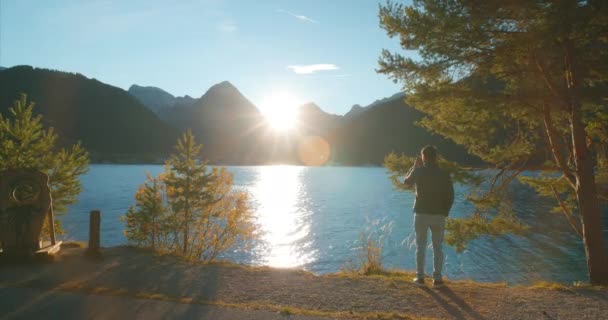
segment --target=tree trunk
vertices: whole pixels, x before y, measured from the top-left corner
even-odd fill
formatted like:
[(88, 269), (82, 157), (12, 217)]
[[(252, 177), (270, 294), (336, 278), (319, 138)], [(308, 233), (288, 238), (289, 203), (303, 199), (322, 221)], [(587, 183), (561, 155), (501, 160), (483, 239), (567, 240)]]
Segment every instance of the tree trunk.
[(566, 41), (565, 69), (566, 83), (569, 100), (567, 104), (568, 108), (570, 127), (572, 137), (573, 155), (575, 166), (576, 183), (575, 187), (578, 207), (580, 212), (584, 245), (586, 253), (589, 278), (592, 285), (608, 285), (608, 256), (604, 242), (602, 231), (601, 211), (599, 203), (594, 171), (595, 163), (593, 156), (587, 145), (587, 136), (581, 116), (582, 112), (581, 102), (579, 98), (580, 82), (578, 78), (576, 63), (575, 63), (573, 46), (571, 41)]
[(154, 251), (156, 251), (155, 245), (156, 231), (156, 220), (154, 216), (152, 218), (152, 240), (151, 244), (153, 252)]
[(608, 285), (608, 256), (604, 242), (602, 231), (601, 211), (598, 198), (594, 172), (594, 161), (586, 143), (586, 134), (580, 116), (580, 106), (577, 101), (573, 101), (570, 117), (570, 121), (574, 154), (573, 152), (576, 169), (576, 190), (577, 200), (581, 218), (583, 238), (587, 259), (588, 272), (591, 284), (596, 285)]
[[(189, 227), (190, 211), (190, 206), (189, 201), (191, 192), (190, 191), (190, 177), (191, 175), (190, 168), (188, 168), (185, 173), (186, 177), (186, 186), (184, 191), (185, 205), (184, 218), (184, 222), (183, 233), (184, 231), (183, 240), (184, 238), (183, 255), (185, 256), (187, 255), (188, 245)], [(190, 154), (191, 146), (189, 143), (186, 152), (187, 161), (191, 160), (190, 159)]]
[(183, 255), (186, 256), (188, 248), (188, 244), (189, 238), (188, 240), (189, 230), (189, 204), (186, 196), (184, 216), (183, 239)]

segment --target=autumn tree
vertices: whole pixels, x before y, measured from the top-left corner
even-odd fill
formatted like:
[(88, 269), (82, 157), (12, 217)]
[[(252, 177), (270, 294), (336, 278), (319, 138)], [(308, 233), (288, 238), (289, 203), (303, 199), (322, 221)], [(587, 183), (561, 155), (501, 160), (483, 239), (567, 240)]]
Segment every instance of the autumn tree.
[(181, 224), (181, 246), (184, 256), (189, 252), (190, 235), (192, 223), (197, 220), (197, 216), (214, 201), (212, 193), (207, 192), (213, 176), (210, 174), (206, 163), (200, 159), (200, 153), (202, 146), (196, 143), (192, 133), (189, 129), (177, 142), (176, 149), (177, 153), (172, 155), (167, 162), (167, 174), (165, 178), (165, 182), (169, 194), (168, 200), (176, 219), (176, 223)]
[[(605, 147), (608, 142), (608, 3), (600, 0), (580, 1), (525, 1), (473, 0), (451, 1), (414, 0), (410, 6), (389, 2), (379, 8), (380, 23), (390, 37), (399, 37), (402, 48), (417, 53), (413, 57), (383, 49), (377, 71), (402, 84), (407, 94), (407, 102), (427, 115), (421, 124), (432, 131), (451, 139), (496, 168), (497, 174), (491, 178), (489, 192), (471, 198), (477, 208), (471, 218), (451, 222), (451, 230), (460, 234), (460, 239), (466, 241), (484, 233), (500, 230), (485, 227), (497, 217), (504, 220), (510, 209), (503, 207), (505, 194), (510, 183), (529, 167), (543, 168), (546, 173), (538, 177), (522, 177), (521, 181), (530, 185), (543, 195), (556, 199), (556, 207), (583, 239), (591, 284), (608, 284), (608, 257), (602, 233), (601, 207), (606, 198), (607, 165)], [(507, 220), (504, 226), (508, 228), (514, 225)]]
[(126, 223), (126, 237), (134, 244), (161, 252), (178, 254), (187, 258), (207, 262), (215, 260), (219, 254), (238, 245), (247, 246), (255, 234), (256, 230), (247, 193), (233, 190), (232, 175), (223, 168), (211, 168), (199, 157), (202, 145), (197, 144), (191, 132), (187, 130), (178, 141), (176, 147), (177, 153), (172, 155), (165, 165), (165, 173), (156, 178), (149, 176), (147, 181), (140, 186), (135, 196), (136, 203), (130, 207), (123, 219)]
[(148, 174), (147, 182), (139, 186), (135, 196), (136, 203), (128, 209), (127, 213), (122, 218), (126, 225), (125, 236), (136, 245), (142, 247), (148, 247), (155, 251), (159, 248), (166, 248), (167, 251), (172, 251), (173, 237), (170, 212), (166, 202), (166, 193), (162, 174), (156, 178)]
[[(83, 190), (78, 176), (88, 172), (88, 154), (79, 143), (69, 148), (59, 148), (57, 144), (57, 136), (52, 128), (45, 128), (42, 123), (42, 115), (34, 115), (34, 102), (27, 102), (27, 96), (23, 93), (9, 110), (9, 114), (5, 115), (0, 114), (0, 171), (19, 168), (30, 169), (35, 169), (48, 174), (54, 213), (58, 215), (66, 213), (68, 205), (77, 201), (76, 197)], [(56, 232), (61, 233), (59, 220), (55, 220)], [(45, 225), (42, 236), (48, 236), (49, 226)]]

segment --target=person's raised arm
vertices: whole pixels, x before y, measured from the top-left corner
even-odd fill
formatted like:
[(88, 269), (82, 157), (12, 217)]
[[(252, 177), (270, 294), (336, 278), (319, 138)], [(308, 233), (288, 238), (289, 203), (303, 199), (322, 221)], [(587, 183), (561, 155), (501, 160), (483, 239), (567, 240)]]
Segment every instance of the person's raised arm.
[(415, 182), (417, 172), (416, 169), (422, 166), (422, 160), (418, 157), (417, 157), (414, 164), (410, 169), (406, 175), (405, 180), (404, 178), (403, 185), (406, 187), (411, 187)]

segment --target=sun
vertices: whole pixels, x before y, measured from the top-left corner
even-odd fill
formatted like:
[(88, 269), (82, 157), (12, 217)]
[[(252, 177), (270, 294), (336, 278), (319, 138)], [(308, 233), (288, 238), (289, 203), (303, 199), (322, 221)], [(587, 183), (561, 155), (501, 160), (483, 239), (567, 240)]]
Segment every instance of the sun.
[(278, 91), (270, 94), (270, 95), (263, 99), (260, 109), (273, 129), (280, 131), (286, 131), (294, 128), (297, 121), (297, 108), (301, 103), (296, 97), (285, 91)]

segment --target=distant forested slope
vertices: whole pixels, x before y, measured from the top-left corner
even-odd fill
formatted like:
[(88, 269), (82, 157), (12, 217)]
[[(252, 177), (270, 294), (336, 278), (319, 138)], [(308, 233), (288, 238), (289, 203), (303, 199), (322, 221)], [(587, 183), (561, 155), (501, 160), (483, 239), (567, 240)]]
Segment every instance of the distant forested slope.
[(117, 157), (121, 160), (122, 155), (129, 155), (136, 158), (144, 157), (143, 160), (168, 153), (177, 136), (176, 131), (163, 122), (151, 111), (124, 90), (103, 83), (94, 79), (88, 79), (82, 75), (25, 66), (18, 66), (0, 71), (0, 112), (5, 115), (21, 93), (27, 94), (29, 100), (36, 103), (35, 111), (42, 114), (45, 124), (54, 127), (64, 144), (70, 144), (78, 140), (94, 155), (102, 159)]
[(480, 165), (481, 161), (477, 158), (468, 154), (464, 148), (438, 135), (432, 134), (415, 123), (423, 118), (423, 114), (405, 103), (402, 96), (396, 96), (390, 99), (384, 99), (369, 106), (357, 116), (347, 117), (337, 129), (329, 134), (329, 140), (334, 148), (332, 158), (337, 162), (354, 165), (381, 164), (385, 156), (393, 151), (399, 154), (414, 155), (418, 154), (421, 148), (428, 144), (435, 145), (446, 159), (469, 165)]

